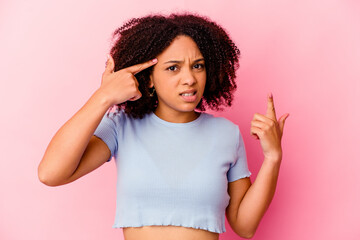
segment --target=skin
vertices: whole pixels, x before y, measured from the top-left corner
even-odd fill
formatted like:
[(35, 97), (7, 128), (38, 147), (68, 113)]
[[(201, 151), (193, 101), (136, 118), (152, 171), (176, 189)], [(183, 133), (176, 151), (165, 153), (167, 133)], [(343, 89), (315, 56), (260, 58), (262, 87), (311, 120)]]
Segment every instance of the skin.
[[(178, 36), (169, 47), (154, 60), (142, 63), (114, 72), (115, 65), (113, 59), (109, 56), (100, 87), (94, 93), (80, 110), (61, 127), (54, 136), (48, 146), (38, 168), (38, 174), (40, 181), (49, 186), (58, 186), (72, 182), (94, 170), (104, 164), (111, 154), (107, 145), (93, 134), (107, 110), (113, 105), (127, 101), (135, 101), (142, 96), (138, 88), (139, 84), (133, 75), (155, 64), (149, 87), (155, 87), (159, 101), (155, 114), (164, 120), (171, 122), (191, 122), (199, 116), (194, 110), (201, 98), (206, 84), (206, 70), (200, 67), (202, 56), (198, 48), (191, 38), (184, 36)], [(250, 178), (243, 178), (228, 184), (228, 190), (230, 201), (226, 211), (226, 216), (231, 227), (240, 237), (251, 238), (254, 234), (260, 222), (274, 195), (282, 156), (281, 141), (285, 120), (290, 115), (286, 114), (276, 120), (273, 98), (268, 96), (267, 113), (263, 115), (256, 113), (252, 121), (250, 134), (259, 140), (264, 154), (264, 161), (255, 181), (251, 183)], [(186, 240), (218, 240), (219, 234), (203, 230), (173, 226), (147, 226), (136, 228), (123, 228), (124, 236), (126, 240), (140, 239), (145, 240), (149, 239)], [(195, 90), (197, 95), (193, 102), (184, 101), (179, 94), (190, 89)], [(164, 63), (172, 60), (179, 61), (174, 64)]]
[(255, 113), (251, 124), (250, 134), (260, 141), (264, 156), (264, 161), (253, 184), (251, 182), (249, 178), (241, 179), (228, 184), (228, 192), (231, 197), (230, 202), (226, 210), (226, 215), (230, 225), (236, 234), (245, 238), (251, 238), (253, 237), (260, 222), (271, 202), (275, 193), (278, 176), (282, 159), (282, 153), (281, 142), (285, 121), (290, 114), (284, 114), (277, 121), (272, 93), (270, 93), (267, 100), (267, 111), (265, 115)]
[[(151, 82), (150, 87), (154, 86), (158, 97), (158, 106), (155, 111), (155, 114), (166, 121), (182, 123), (191, 121), (197, 118), (199, 114), (195, 113), (194, 109), (200, 101), (204, 91), (206, 82), (206, 75), (205, 62), (203, 57), (195, 42), (190, 37), (184, 36), (178, 36), (167, 49), (157, 56), (158, 62), (154, 67), (153, 71), (150, 77)], [(185, 91), (196, 91), (196, 100), (193, 102), (185, 102), (179, 94)]]

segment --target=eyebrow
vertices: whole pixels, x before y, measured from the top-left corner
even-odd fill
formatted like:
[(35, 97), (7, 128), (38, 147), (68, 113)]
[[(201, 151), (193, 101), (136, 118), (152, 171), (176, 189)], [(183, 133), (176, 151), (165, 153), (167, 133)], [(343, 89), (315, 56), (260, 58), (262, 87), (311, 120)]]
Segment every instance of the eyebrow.
[[(163, 64), (172, 63), (183, 63), (184, 61), (175, 60), (171, 60), (166, 62)], [(196, 60), (193, 62), (198, 62), (204, 60), (204, 58), (201, 58)]]

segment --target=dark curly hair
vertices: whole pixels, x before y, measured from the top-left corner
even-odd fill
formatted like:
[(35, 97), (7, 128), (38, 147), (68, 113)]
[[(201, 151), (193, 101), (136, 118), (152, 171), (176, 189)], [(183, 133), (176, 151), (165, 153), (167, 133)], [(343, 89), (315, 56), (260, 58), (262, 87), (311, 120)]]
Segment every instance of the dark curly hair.
[[(133, 18), (129, 20), (122, 26), (114, 31), (112, 36), (115, 41), (110, 51), (115, 63), (115, 71), (140, 63), (151, 60), (161, 53), (164, 49), (168, 47), (177, 36), (184, 35), (191, 37), (197, 45), (205, 60), (206, 76), (206, 83), (203, 96), (196, 109), (200, 111), (204, 111), (208, 107), (213, 110), (222, 110), (221, 105), (231, 106), (233, 98), (233, 92), (237, 87), (235, 82), (236, 72), (239, 66), (239, 61), (240, 51), (229, 37), (225, 30), (217, 24), (206, 17), (188, 13), (177, 14), (173, 13), (167, 17), (162, 15), (150, 15), (140, 18)], [(155, 93), (151, 98), (149, 87), (150, 77), (153, 67), (150, 67), (134, 75), (139, 83), (139, 91), (143, 94), (141, 98), (135, 101), (127, 101), (118, 105), (118, 111), (123, 108), (125, 113), (135, 118), (141, 118), (146, 114), (155, 110), (157, 106), (157, 97)]]

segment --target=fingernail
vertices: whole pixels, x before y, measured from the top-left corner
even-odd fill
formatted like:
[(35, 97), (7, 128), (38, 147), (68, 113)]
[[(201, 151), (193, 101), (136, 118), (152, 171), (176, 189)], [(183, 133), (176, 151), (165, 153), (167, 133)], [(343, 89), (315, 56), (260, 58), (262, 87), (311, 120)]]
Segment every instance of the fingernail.
[(151, 61), (154, 63), (156, 63), (158, 61), (157, 58), (155, 58)]
[(268, 97), (272, 99), (273, 97), (272, 93), (270, 92), (268, 95)]
[(111, 55), (107, 54), (107, 60), (109, 60), (110, 56)]

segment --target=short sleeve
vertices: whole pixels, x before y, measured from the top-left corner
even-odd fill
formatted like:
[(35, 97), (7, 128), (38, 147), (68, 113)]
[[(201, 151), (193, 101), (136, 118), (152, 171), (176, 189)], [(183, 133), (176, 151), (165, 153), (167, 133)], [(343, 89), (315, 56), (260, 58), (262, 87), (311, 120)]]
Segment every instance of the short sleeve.
[(232, 182), (239, 179), (243, 178), (248, 177), (252, 174), (251, 173), (248, 168), (247, 158), (246, 153), (244, 142), (242, 136), (238, 127), (236, 127), (237, 136), (237, 140), (236, 155), (235, 153), (236, 158), (234, 162), (235, 163), (230, 164), (230, 167), (227, 174), (228, 182)]
[(98, 126), (93, 135), (97, 136), (99, 138), (105, 142), (111, 152), (111, 156), (110, 157), (107, 161), (109, 162), (111, 159), (115, 154), (117, 150), (118, 143), (117, 136), (117, 132), (116, 123), (113, 117), (107, 114), (105, 114), (102, 119)]

